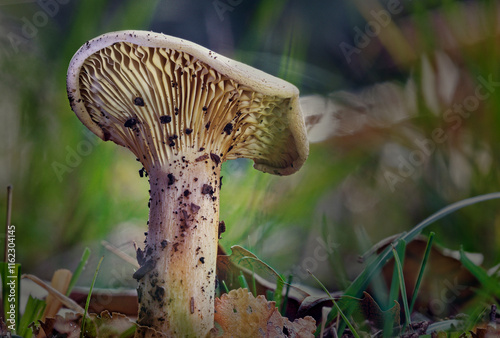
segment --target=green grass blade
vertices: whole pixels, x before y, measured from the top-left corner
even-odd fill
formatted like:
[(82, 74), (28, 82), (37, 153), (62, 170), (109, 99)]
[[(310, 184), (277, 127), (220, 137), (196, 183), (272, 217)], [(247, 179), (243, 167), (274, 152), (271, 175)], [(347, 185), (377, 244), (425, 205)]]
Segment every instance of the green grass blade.
[(46, 305), (45, 301), (35, 298), (30, 295), (26, 304), (25, 310), (18, 325), (17, 334), (25, 338), (29, 338), (33, 337), (33, 332), (28, 326), (32, 323), (37, 322), (42, 317), (44, 309), (45, 309)]
[[(387, 307), (392, 307), (390, 306), (395, 304), (393, 303), (398, 301), (400, 288), (399, 283), (399, 270), (397, 264), (394, 264), (393, 274), (392, 278), (391, 285)], [(396, 251), (401, 262), (401, 264), (404, 264), (404, 255), (406, 247), (406, 243), (404, 241), (400, 241), (396, 247)]]
[(224, 289), (225, 293), (229, 293), (229, 290), (224, 280), (222, 281), (222, 285)]
[(293, 275), (290, 274), (287, 281), (286, 286), (287, 284), (286, 290), (285, 297), (282, 304), (281, 310), (280, 312), (282, 316), (285, 316), (288, 303), (289, 292), (291, 284), (293, 279)]
[(97, 277), (101, 264), (103, 260), (104, 256), (103, 255), (99, 261), (99, 262), (95, 272), (94, 275), (90, 288), (87, 298), (85, 308), (84, 315), (83, 315), (81, 328), (80, 337), (81, 338), (85, 337), (84, 332), (85, 334), (85, 324), (87, 320), (87, 315), (92, 293)]
[[(398, 303), (401, 286), (400, 285), (400, 277), (399, 266), (395, 260), (394, 264), (390, 290), (388, 300), (386, 307), (389, 308), (396, 303)], [(404, 257), (405, 253), (406, 245), (405, 241), (401, 240), (397, 244), (395, 252), (393, 248), (393, 254), (396, 253), (398, 257), (401, 264), (404, 264)], [(389, 337), (392, 335), (394, 322), (391, 318), (388, 317), (384, 319), (384, 337)], [(405, 298), (401, 292), (403, 300)]]
[(498, 298), (500, 298), (500, 284), (497, 277), (489, 276), (487, 272), (482, 268), (473, 263), (466, 255), (462, 247), (460, 250), (460, 260), (462, 264), (470, 273), (476, 277), (483, 287), (490, 293), (494, 294)]
[(71, 292), (79, 278), (87, 263), (90, 256), (91, 250), (87, 247), (86, 246), (83, 253), (79, 263), (73, 274), (68, 287), (66, 294), (66, 296), (70, 296)]
[(276, 286), (273, 296), (273, 300), (276, 302), (276, 306), (279, 310), (281, 307), (282, 302), (283, 298), (282, 296), (283, 288), (284, 284), (283, 279), (277, 279)]
[(477, 289), (474, 303), (479, 304), (481, 306), (476, 306), (469, 315), (465, 323), (466, 330), (472, 330), (484, 317), (486, 310), (484, 306), (485, 303), (494, 303), (497, 301), (493, 298), (500, 298), (500, 281), (497, 274), (490, 274), (482, 268), (470, 260), (462, 248), (460, 248), (460, 260), (462, 264), (480, 283), (482, 287)]
[(119, 338), (126, 338), (133, 337), (137, 328), (134, 324), (133, 326), (132, 326), (120, 334)]
[(255, 277), (255, 273), (253, 269), (253, 266), (252, 268), (252, 289), (251, 291), (254, 297), (257, 297), (257, 286)]
[[(256, 256), (252, 254), (254, 256), (245, 256), (240, 258), (237, 262), (237, 264), (241, 264), (244, 267), (253, 271), (254, 271), (254, 268), (257, 268), (258, 274), (265, 278), (265, 277), (270, 276), (274, 277), (278, 279), (282, 279), (281, 275), (268, 264), (263, 261)], [(230, 248), (235, 252), (236, 245)], [(237, 248), (240, 250), (246, 250), (241, 248)]]
[(360, 336), (359, 335), (353, 326), (347, 318), (347, 317), (343, 312), (338, 305), (336, 301), (332, 296), (327, 289), (314, 275), (308, 269), (307, 271), (327, 294), (332, 301), (333, 304), (336, 309), (344, 321), (348, 326), (352, 333), (355, 338), (359, 338)]
[[(456, 202), (438, 211), (421, 222), (408, 232), (400, 236), (398, 239), (403, 239), (408, 243), (421, 233), (421, 231), (431, 224), (458, 210), (471, 205), (495, 199), (500, 199), (500, 192), (496, 192), (477, 196)], [(391, 247), (388, 247), (380, 253), (378, 257), (364, 269), (345, 291), (344, 296), (359, 297), (366, 288), (371, 279), (376, 275), (389, 259), (392, 258), (392, 251)], [(349, 316), (352, 312), (354, 307), (350, 306), (345, 309), (345, 311)], [(339, 329), (339, 336), (342, 334), (345, 327), (345, 323), (342, 323)], [(333, 319), (336, 315), (333, 310), (329, 316), (329, 320)]]
[[(403, 268), (402, 263), (399, 257), (399, 254), (394, 247), (392, 249), (395, 261), (395, 265), (397, 266), (401, 296), (405, 312), (405, 324), (403, 327), (402, 331), (404, 332), (406, 327), (411, 324), (408, 302), (406, 293), (406, 289), (403, 272)], [(404, 241), (400, 240), (398, 244), (404, 243)], [(401, 245), (405, 246), (405, 244)]]
[(244, 273), (240, 271), (240, 275), (238, 276), (238, 280), (241, 288), (245, 288), (250, 291), (250, 289), (245, 277), (243, 274)]
[(432, 243), (435, 236), (435, 232), (431, 232), (429, 235), (427, 244), (424, 255), (419, 272), (417, 279), (412, 296), (411, 304), (409, 308), (410, 314), (413, 310), (413, 308), (417, 298), (418, 292), (425, 269), (427, 263), (430, 256), (431, 249), (432, 247)]
[(446, 320), (433, 323), (428, 326), (426, 333), (430, 335), (433, 332), (447, 332), (453, 330), (460, 331), (464, 329), (464, 323), (462, 320), (452, 319), (450, 320)]
[[(421, 231), (431, 224), (451, 213), (470, 205), (494, 199), (500, 199), (500, 192), (496, 192), (466, 199), (452, 204), (435, 213), (418, 224), (412, 229), (395, 240), (403, 239), (408, 243), (421, 233)], [(391, 247), (387, 247), (372, 263), (368, 265), (365, 269), (348, 288), (345, 293), (347, 296), (359, 297), (375, 273), (381, 269), (390, 258), (392, 258), (392, 251)]]

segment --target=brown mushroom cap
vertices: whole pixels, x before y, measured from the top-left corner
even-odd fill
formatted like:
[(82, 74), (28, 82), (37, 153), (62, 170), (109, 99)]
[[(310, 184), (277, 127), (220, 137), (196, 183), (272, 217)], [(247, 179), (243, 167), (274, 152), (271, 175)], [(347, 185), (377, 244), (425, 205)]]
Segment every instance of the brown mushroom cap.
[(274, 174), (287, 175), (295, 172), (301, 167), (308, 155), (308, 146), (303, 117), (298, 100), (298, 89), (291, 84), (251, 67), (229, 59), (189, 41), (157, 33), (142, 31), (121, 31), (102, 35), (88, 42), (78, 50), (71, 61), (67, 76), (67, 89), (71, 106), (79, 118), (91, 131), (104, 140), (110, 140), (131, 150), (141, 161), (147, 170), (152, 166), (167, 164), (171, 158), (190, 149), (194, 151), (207, 151), (219, 157), (221, 161), (243, 157), (253, 159), (255, 169)]

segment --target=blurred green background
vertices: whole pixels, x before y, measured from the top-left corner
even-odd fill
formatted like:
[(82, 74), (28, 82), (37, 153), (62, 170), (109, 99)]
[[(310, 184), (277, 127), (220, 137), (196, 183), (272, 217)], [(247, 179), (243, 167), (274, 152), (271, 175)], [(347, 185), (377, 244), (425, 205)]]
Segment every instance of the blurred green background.
[[(17, 259), (26, 271), (48, 279), (56, 268), (74, 268), (85, 245), (93, 249), (93, 258), (88, 267), (90, 277), (100, 255), (105, 255), (103, 272), (98, 284), (103, 287), (133, 286), (133, 267), (106, 250), (99, 242), (104, 239), (133, 256), (133, 241), (140, 243), (146, 230), (148, 193), (147, 180), (138, 178), (139, 164), (128, 150), (103, 142), (84, 128), (69, 107), (65, 89), (66, 69), (73, 54), (86, 41), (105, 32), (126, 29), (152, 30), (181, 37), (290, 81), (305, 95), (319, 94), (320, 108), (303, 107), (319, 121), (309, 159), (301, 171), (289, 177), (276, 177), (253, 170), (251, 161), (238, 160), (223, 164), (224, 185), (221, 194), (221, 218), (228, 226), (221, 243), (226, 250), (237, 243), (251, 250), (281, 273), (296, 275), (296, 282), (311, 283), (304, 269), (309, 268), (330, 288), (342, 286), (342, 276), (355, 277), (361, 266), (354, 259), (372, 244), (392, 235), (409, 229), (427, 216), (454, 201), (499, 190), (500, 90), (493, 84), (487, 98), (478, 100), (476, 90), (482, 79), (500, 81), (498, 28), (499, 10), (498, 1), (380, 1), (218, 0), (214, 1), (132, 0), (62, 0), (24, 1), (0, 0), (0, 187), (14, 185), (13, 222), (16, 226)], [(439, 243), (455, 250), (463, 245), (466, 250), (484, 253), (486, 267), (499, 263), (500, 223), (499, 202), (493, 201), (467, 208), (433, 225)], [(433, 142), (432, 149), (419, 146), (418, 140), (431, 140), (436, 129), (442, 130), (445, 140)], [(462, 115), (453, 111), (458, 103), (470, 108)], [(0, 193), (1, 216), (6, 207), (6, 194)], [(324, 248), (330, 256), (318, 255), (317, 247)]]

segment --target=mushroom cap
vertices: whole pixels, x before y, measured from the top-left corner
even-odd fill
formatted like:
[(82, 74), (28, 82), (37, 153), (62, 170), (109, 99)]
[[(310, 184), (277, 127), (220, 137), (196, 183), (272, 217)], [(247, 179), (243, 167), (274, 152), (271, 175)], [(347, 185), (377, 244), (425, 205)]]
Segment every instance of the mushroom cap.
[(67, 91), (71, 107), (83, 124), (103, 140), (110, 140), (129, 149), (148, 167), (168, 163), (169, 159), (189, 148), (199, 152), (207, 151), (224, 161), (241, 157), (253, 159), (255, 168), (264, 172), (281, 175), (286, 175), (296, 172), (308, 157), (308, 145), (303, 116), (298, 99), (299, 90), (291, 84), (254, 68), (225, 57), (189, 41), (158, 33), (143, 31), (119, 31), (102, 35), (85, 43), (72, 58), (67, 75)]

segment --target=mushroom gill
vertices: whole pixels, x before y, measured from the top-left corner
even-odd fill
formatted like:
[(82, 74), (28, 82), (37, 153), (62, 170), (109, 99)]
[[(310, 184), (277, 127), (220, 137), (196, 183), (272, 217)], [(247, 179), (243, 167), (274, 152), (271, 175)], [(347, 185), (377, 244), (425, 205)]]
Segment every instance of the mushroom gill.
[(299, 155), (292, 152), (294, 140), (288, 128), (289, 119), (283, 118), (289, 113), (290, 99), (266, 95), (255, 91), (218, 72), (192, 55), (171, 49), (139, 46), (128, 42), (118, 42), (90, 55), (83, 63), (79, 78), (81, 96), (92, 120), (103, 130), (105, 137), (131, 150), (143, 163), (147, 171), (153, 166), (166, 164), (181, 151), (192, 149), (196, 152), (204, 149), (219, 156), (222, 161), (242, 157), (254, 159), (255, 163), (263, 163), (273, 167), (288, 167)]

